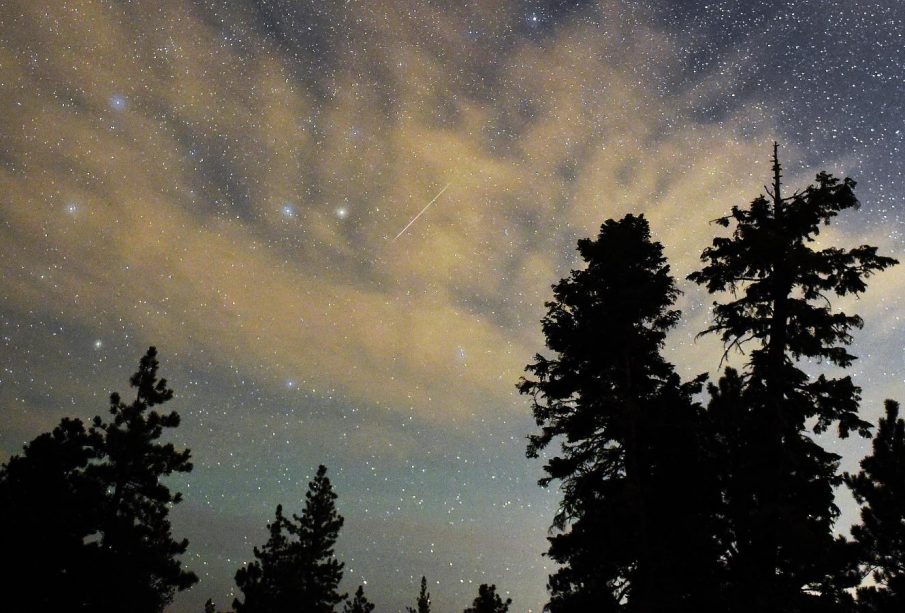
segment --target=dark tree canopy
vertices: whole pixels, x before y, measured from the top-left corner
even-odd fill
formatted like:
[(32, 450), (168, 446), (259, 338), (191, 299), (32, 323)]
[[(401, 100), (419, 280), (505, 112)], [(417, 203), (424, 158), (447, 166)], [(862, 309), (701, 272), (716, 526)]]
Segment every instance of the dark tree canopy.
[(321, 465), (306, 494), (305, 507), (301, 516), (293, 515), (291, 519), (284, 516), (281, 504), (277, 506), (275, 520), (267, 526), (270, 533), (269, 541), (260, 549), (254, 548), (255, 560), (236, 572), (236, 583), (243, 593), (245, 601), (237, 599), (232, 604), (238, 613), (275, 613), (298, 610), (314, 613), (332, 612), (337, 604), (345, 599), (347, 595), (338, 593), (338, 586), (343, 574), (343, 565), (334, 557), (334, 546), (344, 521), (335, 508), (336, 495), (326, 474), (326, 468)]
[[(85, 545), (85, 538), (97, 532), (100, 518), (98, 504), (105, 496), (104, 486), (85, 474), (88, 464), (96, 459), (103, 440), (94, 433), (87, 432), (80, 420), (66, 418), (50, 433), (42, 434), (25, 446), (23, 456), (14, 456), (0, 470), (0, 523), (5, 531), (3, 540), (5, 557), (11, 562), (0, 576), (5, 600), (12, 610), (27, 610), (32, 607), (48, 610), (65, 610), (79, 606), (87, 599), (88, 568), (86, 562), (96, 557), (96, 545)], [(41, 577), (47, 587), (37, 592), (27, 587), (35, 577)]]
[(760, 195), (746, 208), (735, 207), (719, 223), (733, 230), (730, 237), (718, 238), (703, 253), (704, 268), (688, 277), (714, 293), (729, 292), (728, 302), (714, 302), (714, 323), (704, 333), (720, 333), (727, 350), (753, 344), (744, 373), (728, 372), (718, 387), (711, 387), (712, 440), (724, 445), (715, 451), (717, 476), (723, 483), (725, 529), (722, 536), (732, 611), (793, 611), (842, 606), (849, 600), (837, 579), (848, 549), (831, 531), (838, 514), (832, 488), (840, 483), (837, 455), (827, 452), (805, 430), (809, 422), (819, 434), (834, 424), (843, 438), (853, 430), (866, 435), (869, 425), (858, 416), (860, 390), (849, 377), (808, 376), (798, 365), (798, 360), (825, 361), (844, 369), (855, 359), (845, 348), (851, 341), (851, 330), (862, 325), (860, 317), (833, 310), (828, 297), (862, 293), (866, 278), (897, 263), (892, 259), (877, 255), (877, 248), (865, 245), (848, 250), (832, 247), (817, 250), (812, 247), (821, 228), (843, 211), (858, 207), (850, 178), (841, 182), (825, 172), (817, 175), (817, 183), (786, 198), (781, 195), (781, 168), (774, 148), (774, 181), (770, 199)]
[[(563, 494), (548, 555), (563, 566), (550, 578), (551, 611), (663, 610), (680, 602), (692, 604), (691, 592), (705, 593), (696, 587), (711, 580), (713, 565), (705, 559), (714, 549), (706, 537), (703, 504), (707, 497), (697, 476), (695, 421), (700, 410), (690, 399), (701, 383), (682, 384), (671, 365), (660, 354), (666, 335), (680, 317), (672, 307), (678, 293), (659, 244), (652, 241), (645, 217), (632, 215), (603, 223), (597, 240), (579, 240), (578, 251), (588, 266), (553, 285), (554, 297), (541, 324), (552, 357), (536, 356), (518, 390), (533, 397), (534, 416), (541, 433), (529, 436), (528, 457), (535, 457), (556, 438), (560, 443), (560, 453), (547, 462), (542, 486), (559, 479)], [(682, 499), (691, 499), (692, 504), (676, 505)]]
[[(15, 570), (5, 574), (4, 594), (14, 603), (13, 610), (69, 610), (157, 612), (170, 603), (176, 591), (186, 589), (198, 581), (195, 575), (182, 569), (177, 557), (186, 551), (188, 541), (174, 541), (168, 516), (169, 508), (182, 499), (159, 480), (163, 476), (192, 470), (188, 450), (178, 451), (170, 444), (157, 443), (165, 429), (179, 426), (179, 416), (174, 412), (162, 414), (151, 408), (173, 398), (165, 380), (157, 378), (156, 348), (150, 347), (129, 383), (137, 390), (135, 399), (128, 405), (115, 393), (111, 395), (111, 423), (97, 416), (88, 430), (78, 419), (64, 419), (53, 432), (41, 435), (27, 445), (23, 456), (14, 456), (0, 471), (0, 523), (16, 527), (4, 541), (7, 554), (16, 558)], [(27, 588), (40, 576), (41, 591)]]
[(496, 592), (496, 585), (480, 584), (478, 594), (471, 606), (465, 609), (463, 613), (508, 613), (512, 600), (508, 597), (504, 602)]
[(415, 608), (410, 607), (406, 607), (408, 613), (430, 613), (430, 595), (427, 591), (427, 584), (426, 577), (422, 575), (420, 586), (420, 591), (417, 599)]
[(369, 602), (367, 598), (364, 595), (363, 586), (359, 585), (352, 600), (348, 601), (344, 604), (343, 613), (370, 613), (374, 610), (375, 605)]
[(849, 250), (832, 247), (816, 250), (812, 246), (823, 226), (829, 224), (840, 212), (860, 206), (852, 191), (856, 182), (847, 178), (842, 182), (823, 171), (816, 176), (817, 183), (785, 199), (781, 194), (781, 169), (774, 149), (774, 184), (770, 200), (760, 195), (747, 208), (733, 207), (730, 214), (716, 221), (721, 225), (734, 228), (731, 238), (717, 237), (701, 256), (706, 265), (688, 278), (706, 287), (711, 293), (729, 292), (732, 299), (724, 303), (714, 302), (714, 323), (703, 333), (719, 333), (729, 350), (752, 341), (757, 345), (750, 355), (748, 375), (776, 401), (785, 401), (778, 417), (782, 424), (800, 431), (808, 418), (815, 418), (818, 433), (836, 422), (841, 437), (854, 430), (866, 433), (869, 425), (858, 417), (859, 390), (848, 377), (838, 379), (808, 378), (794, 363), (799, 357), (826, 361), (845, 368), (855, 359), (845, 348), (851, 341), (850, 329), (862, 327), (861, 317), (833, 310), (829, 295), (861, 294), (866, 288), (866, 278), (897, 263), (894, 259), (878, 255), (876, 247), (864, 245)]
[(884, 613), (905, 610), (905, 420), (899, 417), (899, 404), (887, 399), (885, 407), (885, 418), (880, 419), (871, 454), (861, 461), (861, 471), (854, 475), (846, 474), (845, 479), (858, 503), (862, 505), (861, 523), (852, 528), (852, 534), (860, 554), (862, 576), (871, 577), (873, 584), (858, 589), (858, 600), (861, 610), (867, 613)]

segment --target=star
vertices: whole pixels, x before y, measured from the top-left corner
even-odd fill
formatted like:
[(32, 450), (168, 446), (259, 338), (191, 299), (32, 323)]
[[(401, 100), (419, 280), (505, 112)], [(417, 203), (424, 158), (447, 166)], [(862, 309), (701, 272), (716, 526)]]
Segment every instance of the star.
[(113, 94), (109, 99), (108, 104), (111, 109), (118, 112), (126, 110), (128, 103), (127, 99), (123, 95), (117, 94)]

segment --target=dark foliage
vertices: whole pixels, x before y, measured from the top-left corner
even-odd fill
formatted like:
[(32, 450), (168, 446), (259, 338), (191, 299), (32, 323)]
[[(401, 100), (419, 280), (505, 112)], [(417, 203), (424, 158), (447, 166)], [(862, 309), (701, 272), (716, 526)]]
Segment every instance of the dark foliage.
[(860, 554), (862, 576), (871, 578), (873, 585), (861, 587), (858, 591), (859, 609), (867, 613), (889, 613), (905, 611), (905, 421), (899, 417), (899, 404), (888, 399), (885, 407), (886, 417), (880, 419), (871, 454), (862, 460), (860, 472), (854, 475), (846, 474), (845, 480), (861, 507), (861, 523), (852, 528), (852, 534)]
[(496, 592), (496, 585), (480, 584), (478, 595), (474, 600), (471, 606), (465, 609), (463, 613), (507, 613), (512, 600), (507, 598), (504, 602)]
[(364, 595), (363, 586), (359, 585), (352, 600), (346, 602), (343, 609), (343, 613), (371, 613), (376, 606), (368, 601), (368, 600)]
[(708, 485), (701, 472), (697, 422), (700, 411), (690, 398), (700, 387), (700, 380), (684, 385), (660, 354), (666, 335), (680, 317), (672, 307), (678, 293), (659, 244), (651, 241), (646, 219), (629, 215), (621, 220), (604, 222), (597, 240), (581, 239), (577, 247), (587, 266), (554, 285), (554, 298), (541, 325), (553, 357), (538, 356), (526, 369), (534, 378), (521, 380), (518, 390), (533, 397), (534, 417), (542, 432), (529, 437), (528, 457), (535, 457), (555, 439), (561, 442), (560, 454), (547, 462), (542, 486), (559, 479), (563, 494), (548, 555), (563, 566), (550, 578), (550, 611), (685, 610), (703, 607), (715, 592), (715, 541), (708, 533)]
[(823, 449), (805, 430), (810, 421), (818, 434), (836, 424), (840, 436), (868, 432), (869, 425), (858, 417), (860, 390), (849, 378), (808, 377), (797, 365), (801, 358), (847, 368), (854, 358), (845, 348), (851, 341), (850, 329), (862, 326), (860, 317), (833, 310), (828, 296), (858, 294), (866, 289), (865, 278), (896, 263), (893, 259), (879, 256), (875, 247), (865, 245), (849, 250), (830, 247), (816, 251), (812, 246), (821, 229), (842, 211), (858, 207), (850, 178), (841, 182), (825, 172), (817, 175), (817, 183), (785, 199), (781, 194), (781, 169), (774, 149), (774, 181), (770, 200), (761, 195), (746, 208), (736, 207), (718, 223), (734, 230), (729, 238), (716, 238), (702, 256), (704, 268), (688, 277), (713, 292), (730, 292), (730, 301), (714, 304), (714, 323), (704, 333), (720, 333), (727, 350), (754, 344), (743, 376), (730, 372), (712, 392), (713, 439), (723, 445), (714, 451), (725, 494), (723, 548), (732, 611), (785, 611), (830, 610), (849, 601), (838, 578), (849, 548), (831, 533), (838, 512), (833, 499), (833, 486), (839, 484), (838, 456)]
[(426, 577), (422, 575), (420, 586), (420, 591), (416, 603), (416, 608), (406, 607), (408, 613), (430, 613), (430, 595), (427, 591), (427, 584)]
[(316, 613), (332, 612), (337, 604), (347, 597), (337, 591), (344, 565), (334, 558), (334, 546), (344, 520), (336, 511), (334, 502), (336, 498), (324, 466), (320, 466), (306, 494), (305, 507), (301, 516), (293, 515), (291, 519), (284, 517), (281, 505), (277, 506), (275, 520), (267, 526), (270, 533), (269, 541), (260, 549), (254, 548), (255, 560), (236, 572), (236, 583), (243, 593), (244, 601), (237, 599), (232, 604), (238, 613), (276, 613), (295, 610)]
[[(165, 380), (157, 378), (156, 350), (151, 346), (129, 383), (137, 389), (136, 398), (126, 405), (117, 394), (111, 394), (111, 423), (97, 416), (88, 430), (78, 419), (64, 419), (50, 434), (42, 434), (25, 447), (24, 455), (12, 457), (0, 472), (0, 522), (11, 529), (4, 541), (6, 554), (14, 561), (12, 570), (3, 574), (5, 594), (14, 610), (67, 610), (161, 612), (176, 592), (192, 586), (198, 577), (182, 569), (177, 557), (186, 551), (188, 541), (174, 541), (168, 516), (170, 507), (182, 500), (159, 480), (163, 476), (192, 470), (188, 450), (178, 451), (170, 444), (157, 443), (165, 429), (179, 426), (177, 413), (162, 414), (151, 408), (173, 398)], [(41, 590), (29, 588), (38, 579)]]

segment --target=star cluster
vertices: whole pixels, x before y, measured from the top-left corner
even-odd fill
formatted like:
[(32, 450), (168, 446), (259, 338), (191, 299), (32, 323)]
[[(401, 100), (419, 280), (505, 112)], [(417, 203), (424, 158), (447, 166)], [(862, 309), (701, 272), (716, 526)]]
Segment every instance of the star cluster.
[[(593, 234), (605, 218), (645, 212), (679, 279), (691, 272), (716, 229), (707, 222), (763, 191), (773, 139), (780, 141), (787, 184), (802, 188), (821, 168), (857, 179), (862, 210), (824, 233), (825, 242), (878, 244), (889, 256), (904, 257), (905, 9), (900, 2), (696, 0), (506, 1), (495, 2), (228, 0), (32, 2), (0, 2), (0, 368), (0, 451), (4, 458), (66, 415), (88, 418), (104, 411), (108, 392), (121, 390), (146, 346), (157, 345), (182, 421), (174, 442), (192, 449), (196, 470), (174, 482), (186, 500), (173, 510), (175, 534), (191, 540), (185, 563), (202, 581), (174, 602), (173, 612), (198, 611), (207, 597), (227, 606), (234, 572), (266, 538), (264, 527), (278, 503), (296, 509), (319, 462), (328, 466), (346, 522), (338, 542), (349, 592), (362, 582), (380, 611), (412, 605), (423, 573), (438, 612), (462, 610), (482, 583), (496, 583), (518, 611), (541, 609), (550, 562), (542, 555), (557, 496), (536, 486), (541, 463), (524, 459), (525, 437), (535, 426), (514, 384), (543, 341), (539, 324), (552, 284), (576, 264), (575, 240)], [(864, 413), (874, 420), (885, 396), (905, 400), (904, 326), (900, 304), (905, 275), (896, 269), (876, 277), (864, 298), (840, 303), (866, 319), (852, 352), (861, 357), (852, 373), (865, 389)], [(710, 297), (683, 281), (684, 322), (666, 350), (685, 375), (718, 368), (721, 349), (711, 340), (693, 340), (707, 322)], [(850, 469), (865, 450), (863, 440), (832, 441)], [(843, 499), (843, 529), (855, 511)]]

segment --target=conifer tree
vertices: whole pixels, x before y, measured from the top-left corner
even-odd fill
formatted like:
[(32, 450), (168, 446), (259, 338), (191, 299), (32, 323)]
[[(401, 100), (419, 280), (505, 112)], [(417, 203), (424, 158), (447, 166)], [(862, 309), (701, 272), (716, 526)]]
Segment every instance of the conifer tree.
[(845, 474), (845, 480), (858, 503), (862, 505), (861, 523), (852, 528), (852, 535), (860, 553), (862, 577), (871, 578), (872, 584), (858, 588), (859, 610), (868, 613), (891, 613), (905, 610), (905, 420), (899, 417), (899, 404), (887, 399), (885, 407), (885, 418), (881, 418), (872, 446), (872, 452), (860, 462), (861, 471), (855, 475)]
[(471, 606), (465, 609), (463, 613), (508, 613), (509, 607), (512, 602), (511, 598), (507, 598), (504, 602), (496, 592), (496, 585), (480, 584), (478, 594)]
[(408, 613), (430, 613), (430, 595), (427, 591), (427, 584), (426, 577), (422, 575), (420, 586), (420, 591), (417, 599), (415, 608), (410, 607), (406, 607)]
[[(79, 419), (64, 418), (52, 432), (42, 434), (26, 445), (22, 456), (13, 456), (6, 465), (0, 467), (0, 524), (4, 527), (3, 550), (9, 563), (0, 575), (0, 585), (6, 605), (13, 611), (40, 610), (67, 610), (75, 608), (85, 601), (85, 590), (89, 580), (87, 564), (90, 555), (84, 540), (98, 528), (98, 506), (104, 495), (103, 485), (85, 476), (85, 468), (96, 458), (101, 441), (99, 437), (87, 431)], [(38, 576), (46, 588), (39, 590), (28, 589)]]
[(172, 539), (168, 508), (181, 501), (181, 493), (173, 494), (160, 480), (160, 476), (192, 471), (189, 450), (177, 451), (171, 443), (156, 443), (165, 429), (178, 427), (181, 418), (175, 411), (160, 414), (154, 407), (172, 399), (173, 393), (165, 379), (157, 378), (158, 364), (156, 348), (151, 347), (141, 359), (138, 370), (130, 379), (130, 385), (136, 389), (136, 398), (127, 405), (116, 392), (110, 398), (112, 423), (95, 417), (92, 429), (104, 438), (99, 462), (91, 464), (87, 470), (88, 474), (107, 486), (108, 490), (102, 509), (99, 559), (111, 584), (105, 587), (94, 609), (117, 611), (127, 608), (133, 611), (158, 611), (170, 603), (176, 590), (184, 590), (198, 581), (195, 575), (182, 569), (176, 557), (187, 550), (188, 540), (176, 541)]
[(678, 293), (659, 244), (652, 241), (645, 217), (629, 215), (619, 221), (609, 220), (602, 225), (598, 238), (579, 240), (578, 250), (587, 267), (558, 282), (542, 325), (551, 358), (538, 354), (526, 370), (535, 378), (521, 380), (518, 390), (533, 397), (533, 412), (541, 433), (529, 436), (528, 457), (535, 457), (555, 439), (561, 442), (560, 454), (547, 462), (542, 486), (559, 479), (563, 495), (547, 554), (562, 566), (549, 580), (550, 611), (677, 611), (703, 607), (713, 590), (709, 588), (715, 568), (715, 554), (703, 504), (708, 498), (696, 461), (698, 408), (690, 398), (700, 387), (700, 380), (684, 385), (660, 353), (666, 334), (677, 323), (679, 312), (671, 308)]
[[(96, 416), (89, 430), (78, 419), (64, 419), (52, 433), (40, 435), (26, 447), (23, 457), (14, 456), (0, 471), (0, 523), (17, 528), (4, 542), (6, 554), (19, 560), (3, 587), (6, 597), (15, 602), (14, 610), (67, 610), (159, 612), (171, 601), (176, 591), (186, 589), (197, 581), (196, 575), (183, 569), (177, 557), (186, 551), (188, 540), (174, 541), (168, 516), (170, 507), (182, 499), (159, 480), (175, 472), (190, 472), (189, 450), (177, 451), (172, 444), (157, 443), (165, 429), (179, 426), (177, 413), (162, 414), (151, 408), (173, 398), (165, 380), (157, 378), (156, 348), (150, 347), (129, 383), (138, 390), (134, 401), (126, 406), (117, 394), (111, 394), (112, 423)], [(42, 590), (30, 589), (39, 576)]]
[(822, 225), (829, 224), (840, 212), (858, 207), (852, 179), (841, 181), (821, 171), (815, 184), (786, 198), (781, 195), (781, 169), (774, 145), (772, 193), (756, 198), (747, 208), (733, 207), (729, 215), (716, 221), (733, 229), (732, 236), (716, 238), (701, 256), (706, 266), (688, 277), (713, 293), (730, 292), (728, 302), (714, 302), (714, 322), (704, 333), (720, 333), (727, 351), (754, 343), (736, 400), (744, 406), (734, 412), (743, 421), (731, 425), (744, 442), (735, 459), (740, 469), (731, 487), (737, 500), (728, 500), (725, 557), (733, 611), (799, 611), (816, 605), (826, 608), (847, 599), (831, 578), (837, 576), (833, 566), (844, 563), (839, 541), (831, 533), (837, 515), (832, 488), (839, 483), (837, 455), (827, 452), (804, 431), (811, 420), (818, 434), (835, 425), (843, 438), (853, 431), (866, 435), (869, 425), (858, 417), (860, 390), (849, 378), (808, 377), (799, 367), (798, 360), (824, 361), (845, 368), (855, 359), (845, 348), (851, 341), (850, 330), (862, 326), (861, 318), (831, 309), (830, 295), (860, 294), (866, 288), (865, 278), (896, 263), (867, 244), (848, 250), (833, 247), (817, 250), (812, 247)]
[(359, 585), (352, 600), (345, 603), (343, 613), (370, 613), (374, 610), (375, 606), (374, 604), (370, 603), (363, 593), (363, 586)]
[(275, 520), (267, 526), (271, 537), (261, 549), (254, 548), (255, 560), (236, 572), (236, 583), (243, 593), (244, 600), (234, 599), (233, 606), (238, 613), (276, 613), (281, 611), (300, 610), (312, 613), (332, 612), (337, 604), (346, 598), (346, 594), (339, 594), (338, 589), (344, 564), (335, 559), (334, 548), (343, 520), (335, 508), (336, 495), (326, 474), (326, 468), (321, 465), (306, 494), (305, 507), (301, 516), (293, 515), (291, 519), (284, 516), (281, 504), (277, 506)]

